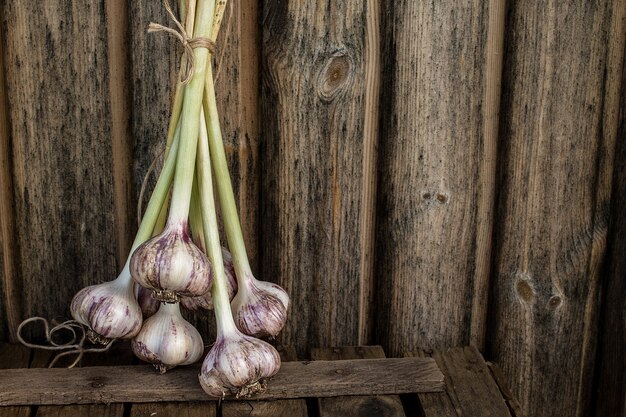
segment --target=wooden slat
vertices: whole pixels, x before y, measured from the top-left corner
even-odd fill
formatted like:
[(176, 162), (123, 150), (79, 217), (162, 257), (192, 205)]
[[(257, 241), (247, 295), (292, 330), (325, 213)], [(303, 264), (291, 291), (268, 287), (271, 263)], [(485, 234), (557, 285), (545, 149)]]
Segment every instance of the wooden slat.
[[(197, 380), (198, 367), (175, 369), (163, 375), (156, 375), (152, 367), (144, 366), (101, 367), (62, 369), (23, 369), (7, 370), (0, 374), (0, 384), (3, 388), (0, 405), (43, 404), (75, 404), (124, 402), (133, 401), (143, 402), (166, 401), (205, 401), (211, 399), (201, 389)], [(341, 395), (376, 395), (396, 393), (439, 391), (443, 389), (443, 376), (431, 358), (401, 358), (397, 359), (374, 359), (335, 361), (287, 362), (283, 364), (281, 370), (268, 384), (267, 390), (257, 395), (254, 399), (276, 399), (309, 397), (329, 397)]]
[[(307, 407), (305, 399), (289, 399), (289, 400), (263, 401), (223, 402), (221, 409), (221, 417), (262, 417), (266, 416), (281, 417), (307, 417)], [(278, 349), (281, 356), (281, 360), (284, 362), (297, 360), (295, 348), (290, 347), (285, 349)]]
[[(459, 417), (457, 410), (447, 391), (450, 387), (447, 385), (450, 382), (446, 379), (446, 391), (438, 393), (422, 393), (418, 394), (419, 402), (421, 409), (421, 417)], [(411, 357), (431, 357), (423, 351), (407, 352), (404, 356)]]
[(377, 253), (378, 301), (377, 340), (391, 356), (398, 356), (410, 349), (463, 345), (482, 340), (486, 325), (486, 302), (488, 271), (485, 264), (491, 246), (490, 227), (495, 165), (492, 161), (496, 138), (494, 134), (497, 101), (486, 85), (496, 83), (497, 61), (486, 56), (497, 52), (496, 41), (488, 42), (489, 7), (496, 7), (494, 2), (475, 0), (426, 2), (405, 0), (385, 3), (383, 29), (383, 78), (381, 126), (377, 220)]
[[(398, 395), (388, 395), (386, 396), (342, 396), (334, 398), (318, 398), (319, 417), (333, 417), (337, 416), (348, 417), (363, 417), (375, 415), (379, 417), (405, 417), (404, 409)], [(383, 349), (379, 346), (365, 346), (360, 347), (320, 348), (311, 349), (311, 360), (321, 360), (369, 359), (380, 358), (386, 358)]]
[[(0, 343), (0, 370), (15, 368), (24, 368), (29, 366), (29, 364), (31, 353), (30, 349), (24, 347), (16, 344), (12, 344)], [(25, 406), (10, 406), (0, 407), (0, 417), (30, 417), (31, 413), (31, 407), (27, 405)], [(0, 385), (0, 399), (2, 395), (2, 388)]]
[[(18, 249), (15, 244), (15, 228), (13, 184), (8, 115), (9, 111), (5, 81), (4, 46), (6, 36), (4, 24), (0, 28), (0, 340), (15, 340), (15, 333), (22, 314), (21, 291), (21, 281), (17, 274), (15, 259)], [(0, 22), (5, 23), (3, 7), (0, 6)]]
[(615, 78), (622, 64), (611, 57), (610, 48), (616, 41), (615, 18), (622, 1), (566, 2), (552, 0), (543, 2), (512, 2), (507, 13), (501, 132), (498, 214), (492, 298), (489, 357), (501, 367), (509, 385), (528, 415), (589, 416), (593, 386), (598, 324), (600, 272), (605, 254), (615, 145), (615, 128), (606, 124), (605, 116), (615, 114), (617, 101), (611, 98), (618, 88)]
[(53, 317), (69, 315), (68, 305), (74, 293), (83, 286), (115, 278), (117, 271), (114, 251), (115, 234), (111, 167), (110, 122), (110, 105), (108, 95), (107, 60), (106, 24), (104, 2), (79, 3), (53, 0), (42, 2), (5, 2), (6, 39), (5, 60), (8, 103), (11, 110), (10, 129), (12, 149), (15, 202), (16, 243), (20, 250), (15, 254), (23, 283), (23, 315)]
[(487, 365), (495, 382), (496, 382), (512, 416), (513, 417), (524, 417), (524, 415), (518, 400), (515, 398), (507, 384), (505, 378), (497, 364), (491, 362), (487, 362)]
[[(424, 413), (424, 417), (454, 417), (458, 416), (489, 417), (493, 416), (506, 417), (511, 417), (509, 409), (502, 396), (499, 388), (481, 354), (473, 347), (467, 347), (433, 351), (432, 355), (444, 374), (446, 387), (445, 392), (437, 394), (418, 394)], [(424, 353), (411, 353), (406, 356), (424, 356)]]
[[(622, 62), (621, 112), (613, 105), (608, 105), (604, 115), (604, 129), (610, 130), (606, 134), (611, 134), (614, 128), (618, 130), (618, 138), (613, 179), (614, 183), (611, 199), (611, 213), (609, 245), (602, 310), (603, 315), (600, 338), (600, 352), (598, 364), (599, 376), (595, 409), (595, 417), (607, 416), (626, 417), (626, 139), (626, 61), (623, 44), (621, 49), (619, 41), (611, 45), (609, 59)], [(617, 4), (622, 8), (617, 10), (614, 17), (615, 33), (620, 34), (623, 43), (625, 36), (626, 24), (624, 20), (626, 12), (626, 2), (622, 1)], [(606, 91), (617, 95), (620, 89), (615, 83), (615, 76), (619, 77), (618, 73), (607, 79), (611, 82)]]
[(263, 20), (263, 119), (264, 144), (261, 160), (262, 181), (261, 188), (261, 234), (264, 238), (261, 249), (262, 279), (277, 280), (293, 297), (287, 326), (279, 337), (284, 345), (296, 345), (299, 355), (304, 356), (310, 345), (357, 345), (362, 326), (358, 319), (362, 310), (361, 277), (361, 212), (373, 208), (364, 205), (362, 190), (364, 178), (364, 102), (366, 94), (365, 30), (366, 24), (366, 2), (355, 0), (344, 1), (292, 2), (272, 0), (264, 2)]
[(171, 416), (182, 417), (215, 417), (217, 413), (215, 403), (209, 402), (198, 403), (188, 402), (170, 402), (168, 403), (137, 403), (132, 405), (130, 417), (167, 417)]
[(130, 64), (128, 58), (128, 25), (128, 5), (126, 0), (105, 0), (106, 10), (107, 55), (108, 59), (109, 92), (111, 120), (111, 143), (115, 218), (118, 268), (122, 269), (128, 255), (136, 227), (135, 218), (134, 201), (132, 197), (132, 144), (130, 128), (131, 106), (131, 93)]

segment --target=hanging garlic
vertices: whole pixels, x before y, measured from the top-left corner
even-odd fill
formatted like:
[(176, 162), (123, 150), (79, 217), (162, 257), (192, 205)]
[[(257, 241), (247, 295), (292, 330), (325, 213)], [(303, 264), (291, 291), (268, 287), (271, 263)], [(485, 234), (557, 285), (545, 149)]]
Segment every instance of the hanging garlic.
[(280, 356), (274, 347), (264, 341), (245, 335), (233, 328), (226, 334), (219, 337), (203, 362), (199, 377), (200, 384), (206, 393), (212, 396), (221, 397), (232, 395), (239, 397), (245, 397), (264, 390), (265, 379), (275, 375), (279, 370), (281, 363)]
[[(210, 396), (223, 397), (227, 395), (246, 396), (264, 389), (264, 381), (277, 373), (281, 364), (279, 353), (270, 344), (243, 334), (236, 327), (230, 308), (226, 277), (219, 238), (217, 221), (211, 175), (211, 166), (205, 117), (203, 112), (201, 116), (200, 138), (198, 145), (197, 165), (198, 169), (198, 186), (201, 191), (200, 198), (204, 234), (214, 273), (214, 281), (212, 291), (217, 327), (217, 340), (203, 362), (199, 376), (200, 385)], [(210, 108), (211, 127), (218, 130), (216, 112), (216, 108)], [(211, 67), (207, 66), (207, 89), (213, 89)]]
[[(213, 310), (213, 303), (211, 293), (210, 291), (203, 295), (196, 297), (181, 297), (180, 302), (182, 306), (188, 310), (194, 311), (202, 309), (209, 310)], [(231, 254), (226, 249), (222, 247), (222, 254), (224, 262), (224, 268), (227, 280), (227, 288), (230, 301), (234, 298), (237, 291), (237, 281), (233, 267)]]
[(159, 310), (160, 302), (153, 297), (153, 292), (145, 288), (140, 285), (135, 283), (135, 295), (141, 309), (144, 320), (152, 316)]
[(250, 274), (246, 278), (239, 280), (240, 285), (237, 294), (231, 303), (231, 307), (234, 320), (239, 330), (248, 335), (264, 338), (277, 336), (286, 323), (289, 298), (286, 292), (278, 285), (268, 282), (257, 280)]
[(131, 343), (132, 350), (137, 357), (152, 364), (162, 373), (178, 365), (189, 365), (199, 360), (203, 352), (203, 342), (200, 334), (193, 326), (182, 317), (178, 303), (163, 303), (156, 314), (145, 321), (141, 330)]
[(79, 291), (73, 298), (70, 306), (72, 317), (80, 323), (88, 327), (88, 337), (94, 343), (106, 344), (112, 339), (128, 339), (134, 337), (140, 331), (142, 324), (142, 315), (141, 310), (134, 295), (133, 284), (128, 268), (125, 268), (115, 281), (86, 287)]
[(133, 254), (131, 260), (131, 270), (132, 276), (138, 284), (154, 291), (155, 298), (160, 301), (175, 302), (182, 296), (199, 296), (207, 292), (212, 285), (211, 271), (208, 260), (204, 254), (192, 241), (188, 233), (186, 223), (182, 222), (174, 226), (168, 225), (162, 233), (154, 237), (139, 247)]

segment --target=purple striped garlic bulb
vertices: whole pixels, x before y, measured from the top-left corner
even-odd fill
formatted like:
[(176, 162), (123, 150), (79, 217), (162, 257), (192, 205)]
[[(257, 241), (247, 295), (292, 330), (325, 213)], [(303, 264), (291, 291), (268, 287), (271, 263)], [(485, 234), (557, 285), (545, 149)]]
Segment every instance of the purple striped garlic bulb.
[(163, 303), (156, 314), (146, 320), (138, 335), (131, 341), (131, 347), (135, 355), (142, 360), (153, 364), (161, 374), (176, 366), (192, 364), (200, 359), (203, 353), (203, 342), (200, 334), (193, 326), (182, 317), (178, 303)]
[(72, 317), (80, 323), (88, 327), (88, 337), (93, 343), (106, 344), (115, 339), (130, 339), (137, 335), (142, 325), (142, 313), (134, 294), (133, 282), (126, 267), (116, 280), (101, 284), (86, 287), (79, 291), (73, 298), (70, 306)]
[(223, 397), (227, 396), (246, 397), (264, 390), (265, 386), (265, 380), (276, 374), (280, 368), (281, 363), (280, 356), (274, 347), (266, 342), (243, 334), (235, 329), (233, 329), (224, 335), (220, 335), (203, 362), (199, 376), (200, 385), (207, 394), (214, 397)]
[(177, 302), (180, 296), (193, 297), (203, 295), (211, 289), (212, 281), (210, 263), (206, 256), (192, 241), (186, 224), (180, 224), (173, 226), (168, 226), (163, 232), (144, 243), (132, 254), (130, 269), (132, 276), (139, 285), (154, 291), (154, 295), (157, 300), (167, 302)]
[(159, 308), (161, 303), (157, 299), (153, 297), (153, 292), (145, 288), (140, 285), (135, 283), (135, 295), (141, 309), (144, 320), (152, 316), (157, 312)]
[[(237, 291), (237, 281), (231, 255), (229, 251), (222, 247), (222, 253), (225, 275), (226, 275), (229, 300), (233, 299)], [(180, 302), (182, 306), (188, 310), (194, 311), (202, 309), (209, 310), (213, 310), (213, 303), (211, 293), (209, 290), (206, 294), (196, 297), (181, 297)]]
[(286, 323), (289, 303), (289, 297), (285, 290), (276, 284), (255, 279), (252, 274), (248, 274), (246, 278), (239, 281), (238, 291), (231, 304), (233, 318), (238, 329), (245, 334), (261, 338), (272, 338), (278, 335)]

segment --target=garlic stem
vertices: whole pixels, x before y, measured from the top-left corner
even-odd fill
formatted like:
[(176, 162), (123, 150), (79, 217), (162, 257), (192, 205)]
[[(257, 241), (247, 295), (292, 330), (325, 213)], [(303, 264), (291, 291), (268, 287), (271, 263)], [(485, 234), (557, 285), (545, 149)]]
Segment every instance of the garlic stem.
[[(188, 217), (192, 184), (194, 175), (199, 126), (205, 75), (209, 52), (206, 48), (199, 47), (194, 49), (194, 74), (189, 84), (185, 86), (182, 111), (180, 119), (181, 127), (181, 140), (178, 153), (172, 195), (172, 200), (167, 224), (185, 224)], [(211, 31), (215, 4), (215, 0), (199, 0), (196, 8), (195, 19), (194, 37), (208, 37)]]
[(197, 172), (193, 182), (189, 218), (189, 224), (194, 242), (202, 251), (206, 253), (206, 246), (203, 227), (202, 216), (199, 191), (198, 187)]
[[(252, 276), (236, 205), (225, 153), (220, 124), (212, 72), (207, 70), (203, 102), (207, 126), (211, 159), (216, 181), (217, 192), (229, 249), (232, 254), (236, 274), (239, 280), (244, 281), (244, 277)], [(239, 291), (246, 290), (240, 285)]]
[[(205, 242), (207, 246), (209, 258), (213, 267), (214, 277), (212, 292), (213, 301), (217, 324), (218, 335), (231, 334), (237, 331), (232, 315), (222, 254), (215, 204), (211, 170), (211, 161), (208, 141), (207, 124), (204, 113), (201, 113), (200, 137), (198, 143), (197, 164), (197, 175)], [(208, 66), (207, 73), (211, 77), (212, 69)]]

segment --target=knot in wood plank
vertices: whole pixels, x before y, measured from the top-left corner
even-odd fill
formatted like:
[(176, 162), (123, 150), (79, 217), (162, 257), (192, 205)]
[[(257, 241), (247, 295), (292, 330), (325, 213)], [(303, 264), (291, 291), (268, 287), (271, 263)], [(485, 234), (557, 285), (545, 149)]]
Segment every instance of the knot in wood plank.
[(318, 81), (318, 95), (322, 101), (327, 103), (331, 102), (348, 89), (351, 84), (354, 77), (354, 63), (352, 57), (348, 54), (346, 50), (341, 50), (334, 53), (328, 60), (322, 68), (319, 74)]

